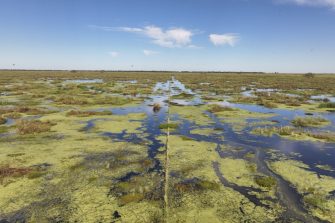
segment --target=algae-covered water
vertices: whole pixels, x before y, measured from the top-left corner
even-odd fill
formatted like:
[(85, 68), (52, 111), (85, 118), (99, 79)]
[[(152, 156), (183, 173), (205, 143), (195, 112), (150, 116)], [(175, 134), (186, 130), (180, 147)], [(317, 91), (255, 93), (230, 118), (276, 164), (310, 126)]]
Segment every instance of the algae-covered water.
[[(236, 97), (247, 96), (244, 91), (232, 94), (212, 93), (202, 89), (194, 89), (194, 84), (201, 86), (211, 86), (210, 80), (189, 85), (171, 75), (165, 80), (136, 79), (130, 78), (104, 79), (99, 77), (80, 79), (73, 78), (25, 80), (19, 83), (8, 79), (1, 87), (1, 116), (4, 121), (0, 126), (0, 222), (335, 222), (335, 113), (318, 105), (323, 101), (315, 101), (294, 108), (277, 102), (276, 108), (270, 108), (259, 103), (244, 103), (236, 101)], [(260, 88), (252, 92), (269, 93), (274, 91)], [(261, 97), (254, 93), (250, 98)]]

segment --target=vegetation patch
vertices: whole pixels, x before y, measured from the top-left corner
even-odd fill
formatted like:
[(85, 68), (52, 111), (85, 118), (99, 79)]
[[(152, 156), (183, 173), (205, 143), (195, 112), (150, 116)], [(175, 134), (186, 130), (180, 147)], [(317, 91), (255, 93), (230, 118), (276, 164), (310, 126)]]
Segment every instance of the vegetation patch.
[(100, 112), (92, 111), (82, 111), (76, 110), (72, 110), (68, 112), (67, 111), (66, 116), (73, 116), (82, 117), (95, 116), (99, 116), (112, 115), (112, 112), (110, 111), (104, 111)]
[(162, 129), (168, 129), (168, 128), (172, 129), (176, 129), (180, 126), (179, 125), (178, 123), (163, 123), (159, 125), (159, 128)]
[(268, 127), (262, 127), (254, 128), (252, 131), (253, 134), (256, 134), (268, 136), (272, 136), (273, 134), (277, 134), (281, 136), (286, 137), (290, 139), (301, 140), (318, 140), (328, 142), (335, 142), (335, 133), (333, 132), (316, 132), (293, 127), (292, 126), (276, 127), (270, 127), (266, 126)]
[(194, 95), (192, 94), (190, 94), (183, 92), (177, 95), (174, 95), (170, 98), (175, 99), (190, 99), (194, 97)]
[(39, 133), (46, 132), (50, 131), (51, 127), (55, 125), (55, 123), (49, 121), (45, 122), (44, 122), (37, 120), (20, 120), (16, 123), (17, 129), (19, 134), (23, 135), (30, 134), (35, 134)]
[(335, 108), (335, 102), (325, 102), (320, 104), (319, 103), (319, 108)]
[(276, 185), (276, 181), (273, 177), (269, 176), (256, 176), (255, 179), (255, 181), (259, 186), (267, 188), (271, 188)]
[(208, 111), (212, 113), (216, 113), (224, 111), (233, 111), (236, 109), (226, 106), (222, 106), (215, 104), (211, 105), (210, 105), (208, 109)]
[(327, 119), (320, 117), (296, 117), (293, 121), (292, 119), (292, 124), (296, 127), (315, 127), (329, 124), (329, 121)]

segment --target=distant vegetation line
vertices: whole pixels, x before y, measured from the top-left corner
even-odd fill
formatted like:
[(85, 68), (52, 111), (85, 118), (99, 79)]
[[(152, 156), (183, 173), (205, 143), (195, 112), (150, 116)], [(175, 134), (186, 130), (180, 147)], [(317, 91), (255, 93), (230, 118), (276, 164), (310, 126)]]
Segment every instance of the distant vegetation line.
[(201, 71), (191, 71), (183, 70), (185, 71), (169, 70), (93, 70), (88, 70), (74, 69), (70, 70), (66, 69), (0, 69), (0, 73), (2, 71), (25, 71), (50, 72), (74, 72), (72, 73), (79, 72), (104, 72), (123, 73), (121, 72), (128, 73), (145, 73), (149, 72), (156, 73), (169, 73), (173, 72), (180, 73), (216, 73), (214, 74), (221, 73), (225, 73), (229, 74), (233, 73), (240, 74), (317, 74), (315, 75), (324, 74), (335, 74), (335, 72), (333, 73), (318, 72), (314, 73), (310, 72), (306, 73), (307, 72), (274, 72), (252, 71)]

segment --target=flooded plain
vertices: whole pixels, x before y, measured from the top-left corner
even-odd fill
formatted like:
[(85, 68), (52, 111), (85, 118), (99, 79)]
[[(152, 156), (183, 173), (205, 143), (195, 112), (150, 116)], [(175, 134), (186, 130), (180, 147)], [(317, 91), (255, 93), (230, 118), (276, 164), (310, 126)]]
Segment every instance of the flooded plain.
[[(314, 86), (306, 85), (306, 91), (281, 89), (268, 83), (258, 83), (260, 77), (253, 77), (248, 85), (240, 80), (233, 89), (229, 87), (216, 88), (210, 76), (205, 80), (191, 80), (180, 74), (165, 74), (164, 78), (120, 75), (111, 78), (99, 77), (99, 73), (90, 78), (62, 77), (42, 77), (31, 79), (3, 79), (0, 88), (1, 111), (0, 126), (0, 222), (335, 222), (335, 112), (330, 91), (321, 92), (317, 85), (315, 92), (310, 90)], [(222, 80), (230, 85), (236, 79), (227, 80), (222, 75)]]

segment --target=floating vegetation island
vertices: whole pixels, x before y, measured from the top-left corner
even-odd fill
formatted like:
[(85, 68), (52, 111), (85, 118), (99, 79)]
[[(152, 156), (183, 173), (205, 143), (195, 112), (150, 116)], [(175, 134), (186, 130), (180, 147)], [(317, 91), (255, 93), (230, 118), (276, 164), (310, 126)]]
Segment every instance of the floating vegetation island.
[(132, 72), (0, 71), (0, 222), (214, 222), (335, 222), (335, 114), (333, 98), (335, 94), (335, 76), (322, 74), (311, 77), (297, 74), (229, 73), (208, 73)]

